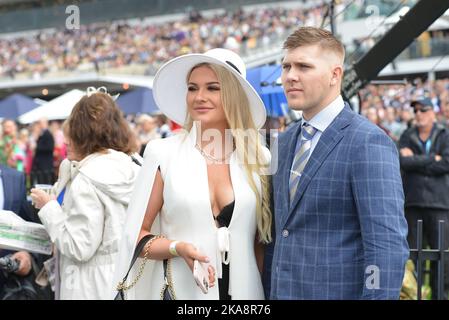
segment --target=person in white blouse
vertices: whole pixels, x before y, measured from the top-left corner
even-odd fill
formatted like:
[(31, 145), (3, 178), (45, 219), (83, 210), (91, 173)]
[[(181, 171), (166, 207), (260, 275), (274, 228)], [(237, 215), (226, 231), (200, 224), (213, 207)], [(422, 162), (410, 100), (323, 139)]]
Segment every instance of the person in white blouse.
[(64, 125), (65, 142), (67, 147), (67, 159), (61, 162), (58, 180), (54, 186), (50, 195), (39, 189), (31, 189), (31, 197), (36, 207), (40, 209), (39, 216), (57, 250), (60, 285), (55, 289), (57, 298), (64, 300), (81, 299), (107, 299), (115, 265), (115, 258), (118, 252), (119, 243), (134, 182), (140, 168), (131, 157), (137, 150), (131, 131), (121, 112), (113, 100), (107, 93), (88, 90), (88, 94), (76, 104), (69, 118)]
[[(271, 241), (271, 220), (267, 171), (270, 160), (269, 150), (262, 143), (263, 138), (258, 132), (266, 120), (265, 108), (258, 94), (245, 79), (246, 72), (244, 62), (237, 54), (229, 50), (217, 48), (202, 54), (188, 54), (172, 59), (159, 69), (154, 79), (153, 94), (158, 107), (170, 120), (185, 125), (183, 132), (165, 139), (149, 141), (144, 154), (144, 162), (135, 186), (128, 212), (128, 216), (119, 253), (111, 298), (116, 295), (117, 286), (126, 274), (136, 245), (141, 238), (148, 234), (164, 236), (146, 244), (150, 261), (146, 264), (143, 275), (132, 288), (126, 291), (126, 299), (162, 299), (161, 289), (164, 285), (164, 273), (162, 260), (169, 259), (171, 267), (171, 281), (176, 299), (264, 299), (261, 277), (264, 244)], [(203, 293), (196, 284), (192, 272), (194, 259), (208, 265), (209, 279), (212, 285), (207, 294)], [(140, 263), (135, 263), (126, 286), (130, 284), (138, 271)]]

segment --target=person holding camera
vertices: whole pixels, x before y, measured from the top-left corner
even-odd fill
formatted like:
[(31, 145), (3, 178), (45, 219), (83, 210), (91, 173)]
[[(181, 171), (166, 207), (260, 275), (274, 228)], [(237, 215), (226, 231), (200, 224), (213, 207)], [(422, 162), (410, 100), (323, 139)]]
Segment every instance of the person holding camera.
[[(32, 210), (27, 200), (26, 193), (25, 177), (23, 173), (0, 164), (0, 209), (14, 212), (26, 221), (37, 222), (32, 212)], [(8, 281), (8, 277), (12, 274), (22, 277), (28, 276), (32, 271), (33, 259), (35, 259), (28, 251), (21, 251), (15, 252), (8, 250), (0, 249), (0, 257), (8, 257), (15, 267), (7, 272), (0, 272), (0, 298), (5, 296), (5, 285)]]

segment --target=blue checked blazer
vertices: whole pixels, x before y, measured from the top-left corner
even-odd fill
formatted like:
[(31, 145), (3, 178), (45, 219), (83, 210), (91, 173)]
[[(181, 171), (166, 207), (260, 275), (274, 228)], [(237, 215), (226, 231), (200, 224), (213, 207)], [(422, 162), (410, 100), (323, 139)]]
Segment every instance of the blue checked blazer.
[(406, 239), (407, 225), (404, 216), (404, 198), (397, 150), (393, 142), (382, 130), (354, 112), (347, 105), (323, 133), (303, 172), (292, 206), (289, 205), (289, 177), (296, 141), (301, 129), (300, 123), (296, 124), (278, 138), (278, 169), (273, 176), (274, 224), (274, 242), (267, 248), (263, 278), (267, 298), (274, 299), (398, 299), (409, 251)]
[(25, 175), (20, 172), (0, 164), (0, 168), (3, 186), (4, 194), (4, 201), (3, 208), (0, 209), (12, 211), (18, 215), (25, 220), (33, 222), (38, 222), (37, 216), (33, 214), (32, 209), (27, 201), (26, 190)]

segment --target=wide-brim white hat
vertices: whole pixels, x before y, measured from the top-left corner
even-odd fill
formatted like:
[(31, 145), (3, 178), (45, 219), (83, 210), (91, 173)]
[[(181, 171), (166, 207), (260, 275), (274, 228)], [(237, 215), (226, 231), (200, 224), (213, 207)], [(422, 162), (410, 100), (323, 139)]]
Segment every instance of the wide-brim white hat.
[(187, 75), (193, 67), (201, 63), (208, 63), (223, 66), (236, 76), (247, 96), (253, 121), (257, 129), (262, 127), (266, 120), (266, 112), (265, 107), (259, 95), (246, 79), (246, 69), (243, 60), (235, 52), (225, 49), (217, 48), (208, 51), (203, 54), (186, 54), (173, 59), (161, 66), (155, 76), (153, 83), (153, 97), (160, 110), (169, 118), (175, 122), (181, 125), (185, 123), (187, 111), (186, 99), (187, 91)]

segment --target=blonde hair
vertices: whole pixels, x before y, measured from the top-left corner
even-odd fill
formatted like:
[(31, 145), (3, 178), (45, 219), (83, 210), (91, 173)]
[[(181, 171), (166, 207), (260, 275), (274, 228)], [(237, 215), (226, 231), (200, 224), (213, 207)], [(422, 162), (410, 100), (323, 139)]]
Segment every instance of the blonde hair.
[[(268, 161), (263, 153), (263, 145), (260, 136), (252, 118), (250, 108), (249, 101), (243, 88), (236, 77), (224, 67), (207, 63), (201, 63), (192, 68), (187, 76), (187, 82), (193, 70), (199, 67), (204, 66), (211, 68), (216, 74), (220, 84), (220, 89), (221, 99), (226, 119), (234, 139), (238, 159), (243, 162), (249, 185), (254, 193), (256, 198), (256, 217), (258, 232), (258, 241), (264, 243), (268, 243), (272, 241), (271, 232), (272, 217), (270, 207), (269, 178), (262, 172), (267, 169)], [(185, 129), (189, 131), (192, 129), (193, 121), (187, 112), (185, 125)], [(259, 176), (261, 184), (261, 193), (258, 189), (253, 175)], [(246, 136), (241, 133), (244, 129)]]

